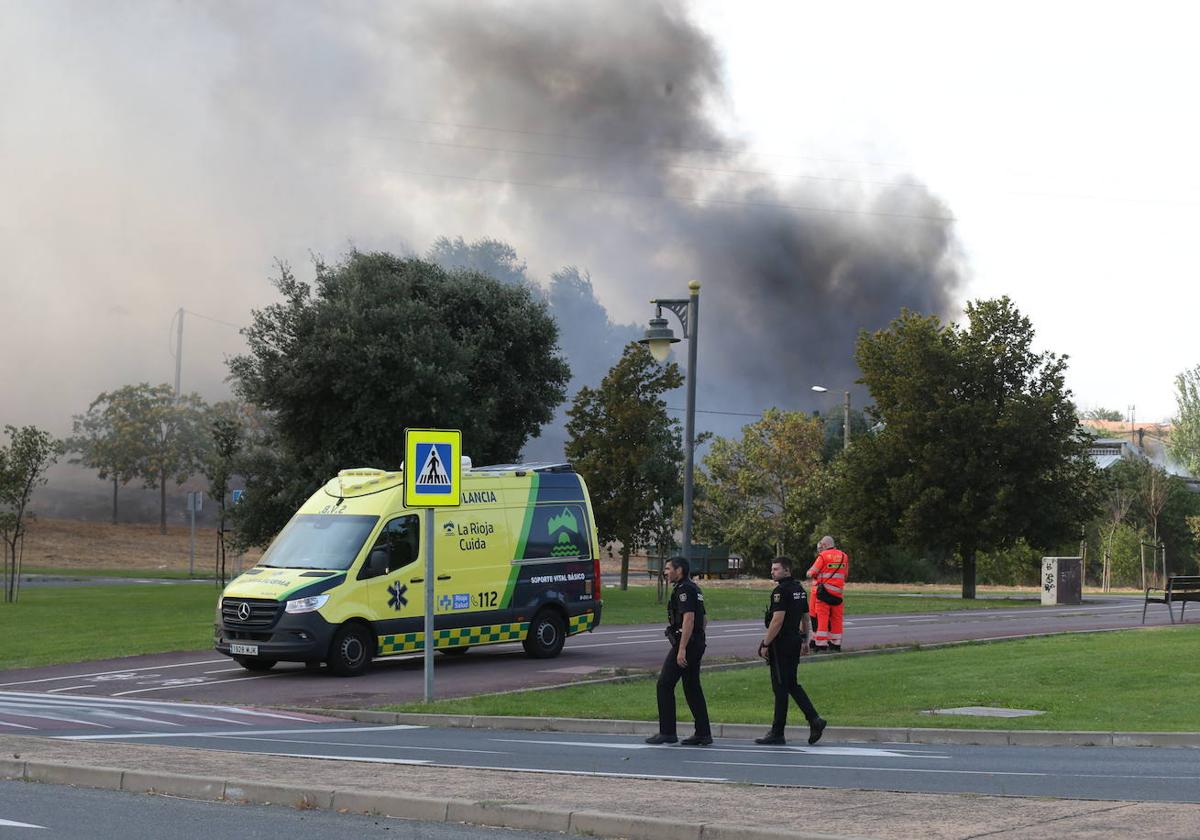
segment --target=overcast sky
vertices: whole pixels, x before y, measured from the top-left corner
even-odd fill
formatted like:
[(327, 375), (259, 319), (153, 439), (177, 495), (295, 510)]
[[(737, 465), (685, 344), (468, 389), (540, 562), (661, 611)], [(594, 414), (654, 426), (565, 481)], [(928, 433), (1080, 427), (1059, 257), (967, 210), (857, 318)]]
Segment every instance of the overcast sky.
[[(930, 278), (917, 300), (948, 301), (951, 318), (968, 298), (1010, 295), (1036, 325), (1039, 347), (1071, 355), (1069, 383), (1082, 407), (1137, 407), (1138, 420), (1160, 420), (1174, 413), (1173, 376), (1200, 361), (1193, 330), (1200, 301), (1192, 244), (1200, 214), (1194, 15), (1186, 4), (1045, 4), (717, 2), (675, 4), (595, 3), (82, 3), (0, 1), (0, 423), (39, 423), (62, 435), (96, 393), (134, 381), (173, 381), (171, 320), (179, 306), (206, 317), (186, 316), (183, 386), (214, 400), (225, 395), (223, 357), (242, 348), (235, 326), (275, 298), (267, 280), (278, 257), (305, 274), (310, 252), (335, 257), (351, 246), (423, 253), (439, 234), (510, 241), (539, 278), (568, 263), (591, 270), (598, 295), (618, 321), (645, 321), (649, 294), (677, 294), (714, 259), (689, 234), (709, 240), (766, 191), (762, 205), (792, 214), (798, 196), (820, 195), (820, 214), (832, 220), (878, 205), (877, 196), (913, 190), (910, 227), (889, 227), (874, 245), (898, 252), (921, 234), (919, 219), (952, 217), (947, 240), (919, 257)], [(648, 158), (639, 158), (618, 178), (612, 153), (584, 145), (584, 137), (625, 123), (654, 125), (653, 140), (674, 145), (669, 167), (718, 143), (724, 167), (689, 195), (726, 200), (721, 216), (661, 222), (659, 209), (638, 197)], [(593, 32), (600, 44), (631, 44), (629, 64), (644, 59), (673, 116), (666, 131), (635, 97), (596, 103), (596, 115), (540, 112), (539, 92), (586, 88), (605, 58), (584, 52)], [(797, 383), (820, 378), (836, 389), (847, 359), (824, 359), (792, 377), (767, 370), (753, 389), (701, 392), (708, 408), (753, 412), (772, 404), (797, 408)], [(847, 298), (789, 299), (806, 335), (826, 320), (842, 332), (861, 325)], [(500, 148), (539, 137), (538, 154), (577, 168), (598, 160), (592, 181), (498, 162)], [(718, 295), (704, 313), (709, 330), (755, 316)], [(851, 219), (830, 230), (860, 251), (872, 227)], [(650, 192), (665, 194), (684, 183), (659, 172)], [(527, 67), (512, 59), (538, 47)]]

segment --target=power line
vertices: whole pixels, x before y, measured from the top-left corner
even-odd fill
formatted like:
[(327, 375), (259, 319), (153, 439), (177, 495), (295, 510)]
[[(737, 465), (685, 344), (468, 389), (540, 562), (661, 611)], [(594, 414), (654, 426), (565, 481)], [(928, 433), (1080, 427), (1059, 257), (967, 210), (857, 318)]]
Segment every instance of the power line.
[(185, 309), (184, 312), (204, 320), (227, 326), (240, 331), (244, 326), (235, 324)]
[(644, 198), (655, 200), (671, 200), (699, 205), (712, 204), (753, 208), (775, 209), (843, 215), (899, 218), (935, 222), (956, 222), (955, 216), (934, 216), (854, 209), (849, 209), (768, 202), (758, 202), (673, 195), (669, 193), (639, 193), (631, 191), (590, 188), (580, 186), (500, 179), (405, 169), (384, 169), (385, 172), (509, 186), (562, 190), (592, 194)]
[[(401, 122), (434, 127), (476, 131), (483, 131), (522, 136), (583, 141), (596, 145), (619, 146), (642, 148), (654, 148), (683, 153), (695, 153), (728, 155), (736, 150), (727, 146), (707, 147), (693, 147), (663, 143), (649, 143), (632, 140), (599, 140), (593, 135), (585, 135), (458, 123), (399, 117), (381, 117), (383, 121)], [(755, 152), (761, 156), (853, 165), (864, 165), (884, 168), (911, 169), (911, 164), (875, 161), (853, 160), (783, 153)]]
[[(628, 140), (612, 140), (598, 141), (592, 136), (426, 120), (398, 117), (383, 117), (382, 120), (458, 130), (482, 131), (521, 136), (579, 141), (606, 146), (620, 146), (663, 150), (676, 152), (730, 155), (739, 150), (727, 147), (691, 147), (659, 143), (655, 144)], [(1124, 196), (1036, 191), (994, 190), (995, 194), (1019, 197), (1190, 207), (1200, 206), (1200, 201), (1192, 199), (1150, 198)], [(437, 146), (527, 155), (585, 159), (604, 159), (600, 156), (487, 147), (436, 141), (427, 141), (404, 138), (385, 138)], [(911, 163), (895, 163), (754, 151), (758, 156), (812, 161), (816, 162), (910, 170), (915, 169)], [(919, 183), (791, 174), (786, 177), (837, 182), (857, 183), (893, 187), (929, 188)], [(772, 172), (692, 166), (684, 164), (665, 164), (664, 168), (777, 177), (785, 176)], [(1000, 173), (1012, 177), (1024, 177), (1019, 173)]]
[[(412, 138), (381, 135), (372, 135), (376, 139), (446, 148), (576, 160), (605, 161), (610, 159), (600, 155), (496, 147)], [(845, 177), (793, 174), (787, 177), (828, 182), (866, 184), (877, 186), (896, 187), (926, 190), (926, 185), (913, 181), (887, 181)], [(771, 171), (717, 167), (710, 167), (682, 164), (662, 164), (660, 168), (702, 172), (741, 175), (750, 175), (777, 178), (780, 174)]]

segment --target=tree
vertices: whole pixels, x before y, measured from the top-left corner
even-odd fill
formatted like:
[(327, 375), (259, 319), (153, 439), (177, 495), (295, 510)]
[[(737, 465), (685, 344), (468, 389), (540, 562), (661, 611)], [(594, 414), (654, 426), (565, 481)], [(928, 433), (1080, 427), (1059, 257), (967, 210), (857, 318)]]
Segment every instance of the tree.
[(1105, 517), (1102, 536), (1104, 543), (1101, 582), (1103, 592), (1109, 592), (1112, 584), (1112, 562), (1114, 541), (1118, 528), (1128, 515), (1133, 502), (1133, 492), (1120, 480), (1120, 476), (1114, 472), (1106, 483), (1104, 502)]
[(1079, 432), (1075, 410), (1064, 384), (1066, 357), (1032, 351), (1034, 328), (1007, 297), (968, 303), (966, 328), (906, 311), (886, 330), (860, 336), (855, 357), (875, 404), (870, 414), (883, 424), (876, 433), (861, 438), (848, 450), (835, 498), (836, 518), (866, 544), (885, 547), (893, 542), (924, 551), (961, 557), (963, 598), (975, 597), (975, 554), (1009, 547), (1021, 536), (1032, 546), (1045, 547), (1075, 536), (1096, 509), (1095, 467), (1086, 453), (1087, 437)]
[(9, 446), (0, 447), (0, 535), (4, 543), (4, 602), (16, 602), (19, 592), (20, 570), (24, 538), (32, 514), (27, 511), (34, 489), (45, 482), (45, 473), (63, 451), (62, 444), (54, 439), (46, 432), (33, 426), (17, 427), (6, 425), (3, 430), (10, 440)]
[(199, 469), (207, 442), (204, 432), (204, 419), (206, 407), (202, 399), (195, 393), (175, 397), (173, 387), (165, 383), (155, 386), (143, 383), (131, 387), (131, 411), (136, 423), (148, 435), (146, 450), (137, 468), (146, 488), (160, 489), (160, 533), (166, 534), (166, 489), (169, 479), (180, 485)]
[(271, 429), (248, 455), (245, 498), (237, 513), (239, 535), (263, 542), (277, 532), (305, 496), (338, 469), (365, 465), (398, 468), (403, 460), (403, 428), (437, 427), (462, 429), (466, 452), (478, 463), (515, 461), (529, 438), (538, 434), (564, 396), (570, 370), (555, 350), (558, 331), (545, 306), (522, 285), (507, 285), (471, 270), (449, 271), (420, 259), (353, 251), (337, 266), (317, 262), (314, 285), (299, 281), (285, 264), (274, 283), (284, 300), (253, 313), (253, 324), (244, 331), (250, 350), (229, 361), (236, 395), (271, 415)]
[(771, 408), (757, 421), (744, 427), (741, 440), (716, 438), (704, 460), (704, 469), (699, 478), (698, 530), (709, 540), (728, 544), (755, 561), (769, 564), (770, 558), (782, 554), (794, 556), (803, 552), (823, 512), (819, 501), (825, 472), (821, 462), (826, 430), (821, 420), (802, 413)]
[(74, 416), (74, 435), (66, 441), (66, 450), (80, 454), (72, 462), (97, 470), (100, 479), (112, 481), (112, 523), (118, 522), (118, 489), (142, 473), (142, 465), (148, 458), (151, 433), (147, 425), (149, 420), (144, 410), (145, 395), (141, 386), (127, 385), (115, 391), (102, 393), (90, 404), (86, 413)]
[(1082, 418), (1087, 420), (1115, 422), (1119, 422), (1126, 418), (1120, 412), (1114, 409), (1100, 407), (1083, 412)]
[(1174, 422), (1170, 438), (1170, 449), (1175, 458), (1186, 467), (1192, 475), (1200, 477), (1200, 365), (1177, 375), (1175, 380), (1178, 415)]
[(229, 492), (229, 483), (236, 470), (237, 459), (243, 447), (243, 427), (241, 407), (231, 401), (215, 404), (210, 411), (207, 425), (210, 439), (202, 467), (204, 473), (209, 480), (209, 496), (218, 503), (218, 520), (216, 556), (216, 577), (220, 586), (224, 586), (226, 579), (226, 548), (227, 496)]
[(566, 455), (588, 483), (600, 542), (621, 542), (621, 589), (628, 587), (629, 559), (634, 549), (650, 544), (682, 500), (681, 465), (683, 457), (679, 423), (668, 416), (662, 394), (679, 387), (683, 380), (677, 364), (658, 365), (645, 347), (632, 341), (597, 389), (581, 387), (568, 412)]

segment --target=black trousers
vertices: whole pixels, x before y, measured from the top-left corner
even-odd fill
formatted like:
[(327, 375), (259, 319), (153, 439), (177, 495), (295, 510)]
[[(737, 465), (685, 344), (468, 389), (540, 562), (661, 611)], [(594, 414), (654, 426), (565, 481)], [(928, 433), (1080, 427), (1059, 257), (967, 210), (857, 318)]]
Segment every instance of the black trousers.
[(790, 699), (794, 699), (807, 720), (811, 721), (819, 716), (809, 697), (797, 680), (797, 672), (800, 656), (799, 643), (788, 643), (777, 640), (770, 645), (768, 659), (770, 666), (771, 682), (775, 700), (772, 731), (782, 735), (785, 729)]
[(705, 648), (703, 641), (693, 639), (689, 642), (686, 652), (687, 666), (681, 669), (676, 662), (678, 647), (673, 644), (664, 662), (657, 685), (657, 696), (659, 719), (659, 733), (666, 735), (676, 735), (676, 711), (675, 686), (682, 678), (684, 695), (695, 722), (695, 734), (711, 738), (711, 729), (706, 702), (700, 682), (700, 667)]

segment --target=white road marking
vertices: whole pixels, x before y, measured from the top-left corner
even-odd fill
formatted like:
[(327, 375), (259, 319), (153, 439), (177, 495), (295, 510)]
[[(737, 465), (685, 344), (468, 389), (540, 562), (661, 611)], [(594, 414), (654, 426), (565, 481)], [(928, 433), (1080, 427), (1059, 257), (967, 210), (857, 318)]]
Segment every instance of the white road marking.
[(3, 819), (0, 819), (0, 827), (28, 828), (35, 829), (46, 829), (46, 827), (38, 825)]
[(8, 726), (16, 728), (35, 730), (37, 727), (19, 724), (8, 721), (4, 721), (0, 720), (0, 726)]
[(220, 673), (237, 672), (245, 670), (239, 667), (238, 667), (233, 668), (217, 669), (216, 670), (204, 671), (203, 674), (207, 675), (209, 674)]
[(0, 705), (0, 713), (13, 717), (17, 717), (50, 720), (88, 726), (93, 726), (101, 728), (112, 729), (113, 727), (105, 724), (59, 715), (49, 714), (45, 712), (32, 712), (19, 707), (11, 707)]
[(55, 693), (75, 690), (85, 688), (90, 688), (94, 686), (88, 685), (80, 685), (78, 686), (73, 686), (54, 689), (49, 690), (47, 693)]
[[(948, 759), (949, 755), (941, 755), (911, 751), (903, 751), (874, 748), (842, 747), (777, 747), (769, 750), (718, 746), (705, 747), (705, 753), (732, 752), (746, 752), (762, 754), (814, 754), (867, 757), (926, 758), (937, 758)], [(636, 742), (602, 742), (493, 738), (488, 740), (504, 743), (532, 744), (590, 748), (591, 747), (609, 749), (661, 749), (675, 745), (654, 745)]]
[(67, 680), (71, 680), (142, 671), (148, 671), (163, 668), (189, 667), (199, 665), (227, 662), (227, 658), (219, 660), (209, 660), (136, 668), (130, 668), (110, 671), (81, 674), (72, 674), (56, 677), (41, 678), (28, 680), (22, 680), (0, 684), (0, 688), (9, 686)]
[[(179, 732), (100, 735), (73, 735), (55, 736), (59, 740), (93, 740), (138, 739), (199, 737), (205, 738), (214, 737), (241, 736), (247, 733), (242, 730), (215, 732)], [(396, 724), (398, 725), (343, 727), (267, 730), (255, 731), (256, 735), (310, 734), (314, 732), (328, 733), (370, 731), (407, 730), (428, 728), (423, 726)]]
[(92, 714), (96, 717), (121, 721), (132, 721), (152, 724), (162, 726), (180, 727), (183, 724), (153, 718), (149, 718), (111, 710), (95, 710)]
[(334, 742), (319, 740), (309, 740), (261, 737), (254, 735), (231, 735), (226, 737), (232, 740), (262, 741), (270, 743), (284, 743), (305, 744), (323, 746), (342, 746), (373, 749), (389, 749), (479, 754), (500, 755), (507, 755), (511, 754), (504, 751), (441, 747), (415, 746), (400, 744), (374, 744), (358, 742)]
[[(262, 755), (284, 757), (296, 757), (316, 759), (351, 761), (392, 764), (397, 765), (426, 765), (434, 763), (428, 760), (387, 758), (367, 758), (356, 756), (348, 756), (317, 754), (300, 754), (276, 752), (254, 753), (254, 755)], [(227, 787), (227, 797), (229, 789)]]
[(108, 697), (86, 697), (58, 695), (51, 697), (47, 694), (23, 692), (0, 692), (0, 705), (18, 703), (27, 704), (17, 708), (36, 707), (85, 710), (99, 708), (138, 709), (181, 717), (194, 717), (206, 720), (223, 720), (217, 717), (195, 714), (200, 710), (211, 710), (225, 714), (235, 714), (244, 716), (303, 722), (315, 722), (308, 717), (227, 705), (200, 704), (130, 699), (116, 699)]
[[(192, 688), (206, 688), (210, 686), (234, 682), (238, 682), (256, 680), (281, 676), (279, 673), (256, 676), (251, 676), (239, 678), (223, 680), (206, 681), (195, 683), (190, 683), (185, 687)], [(174, 689), (182, 686), (177, 685), (165, 685), (160, 686), (113, 693), (112, 697), (121, 697), (126, 695)]]
[(296, 757), (374, 763), (399, 764), (419, 764), (456, 769), (491, 770), (502, 770), (507, 773), (528, 773), (651, 780), (727, 782), (728, 778), (680, 775), (666, 775), (588, 771), (556, 769), (500, 767), (484, 765), (451, 764), (426, 760), (413, 760), (318, 754), (298, 754), (275, 752), (254, 754), (288, 757)]
[(803, 770), (818, 769), (872, 771), (899, 773), (955, 774), (995, 776), (1023, 776), (1032, 777), (1061, 776), (1061, 773), (1049, 773), (1006, 771), (994, 771), (951, 769), (909, 768), (874, 766), (798, 764), (755, 762), (710, 761), (684, 760), (685, 764), (779, 768)]

